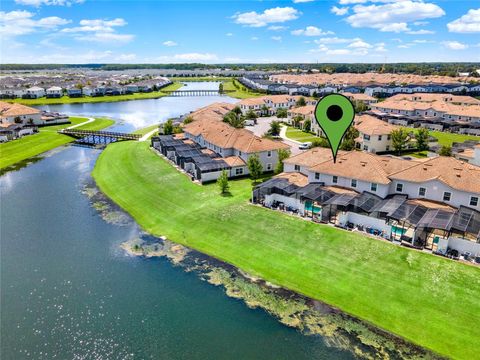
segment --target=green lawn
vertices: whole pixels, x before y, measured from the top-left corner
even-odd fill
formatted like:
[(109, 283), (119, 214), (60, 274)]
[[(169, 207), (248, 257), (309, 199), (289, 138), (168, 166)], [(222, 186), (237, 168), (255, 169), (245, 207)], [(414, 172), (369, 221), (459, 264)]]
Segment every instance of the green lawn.
[(305, 132), (299, 129), (289, 126), (287, 128), (286, 136), (291, 139), (294, 140), (302, 142), (310, 142), (316, 139), (318, 139), (318, 137), (310, 133)]
[[(252, 91), (248, 89), (238, 81), (233, 79), (229, 79), (223, 83), (224, 90), (231, 90), (235, 91), (227, 94), (227, 95), (235, 98), (242, 99), (255, 97), (264, 96), (265, 94), (260, 93)], [(234, 86), (234, 81), (238, 85), (239, 89)], [(245, 91), (241, 89), (245, 88)]]
[(266, 209), (247, 204), (252, 191), (250, 180), (230, 181), (232, 196), (222, 197), (216, 184), (204, 186), (196, 185), (148, 148), (149, 143), (123, 142), (109, 145), (97, 160), (93, 176), (101, 190), (132, 215), (145, 230), (155, 235), (163, 235), (170, 239), (232, 264), (251, 274), (332, 305), (411, 341), (442, 354), (460, 359), (472, 359), (478, 357), (478, 340), (480, 336), (480, 269), (330, 227), (316, 224)]
[(159, 125), (160, 124), (156, 124), (149, 126), (135, 130), (133, 133), (138, 134), (144, 135), (155, 129), (158, 129)]
[[(72, 123), (39, 128), (39, 133), (34, 135), (29, 135), (19, 139), (0, 144), (0, 169), (7, 167), (19, 162), (40, 154), (44, 152), (73, 141), (74, 139), (68, 136), (56, 133), (58, 130), (64, 128), (87, 121), (87, 118), (75, 117), (69, 117)], [(79, 127), (75, 129), (92, 130), (99, 130), (112, 125), (115, 121), (108, 119), (95, 119), (95, 121)]]
[(109, 102), (127, 101), (131, 100), (152, 99), (162, 97), (166, 95), (163, 91), (168, 90), (177, 90), (183, 85), (177, 82), (167, 86), (159, 91), (147, 93), (137, 93), (128, 95), (108, 96), (91, 97), (87, 96), (78, 98), (71, 98), (67, 96), (64, 96), (60, 98), (50, 98), (28, 99), (24, 99), (4, 100), (10, 102), (16, 102), (31, 106), (40, 105), (65, 104), (78, 103), (86, 103)]
[(439, 145), (449, 145), (451, 146), (453, 142), (463, 142), (467, 140), (475, 140), (480, 141), (480, 136), (468, 135), (456, 134), (444, 132), (434, 131), (430, 131), (430, 135), (431, 135), (438, 139), (439, 143)]

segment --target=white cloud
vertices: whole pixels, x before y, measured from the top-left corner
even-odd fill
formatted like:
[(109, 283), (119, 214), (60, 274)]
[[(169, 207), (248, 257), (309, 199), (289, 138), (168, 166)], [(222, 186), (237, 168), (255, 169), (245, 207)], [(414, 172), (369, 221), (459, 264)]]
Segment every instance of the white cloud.
[(314, 40), (315, 43), (318, 44), (334, 44), (347, 43), (352, 41), (352, 39), (348, 39), (335, 37), (325, 37), (327, 38), (323, 38)]
[(115, 58), (117, 59), (115, 60), (122, 62), (127, 62), (135, 60), (137, 58), (136, 54), (131, 53), (129, 54), (121, 54)]
[(266, 26), (271, 23), (282, 23), (288, 21), (297, 19), (301, 13), (297, 10), (291, 7), (278, 7), (274, 8), (268, 9), (262, 13), (258, 13), (254, 11), (243, 13), (237, 13), (232, 17), (238, 25), (239, 24), (251, 27), (261, 27)]
[(186, 53), (182, 54), (177, 54), (173, 56), (174, 59), (179, 60), (190, 62), (199, 61), (211, 61), (218, 60), (218, 59), (217, 55), (209, 53)]
[(33, 19), (34, 15), (32, 12), (16, 10), (18, 11), (4, 12), (0, 11), (0, 34), (3, 36), (18, 36), (28, 34), (39, 31), (53, 30), (58, 28), (59, 26), (66, 25), (72, 21), (55, 16), (41, 18), (37, 20)]
[(445, 15), (444, 10), (437, 5), (432, 3), (426, 3), (422, 1), (410, 0), (391, 2), (378, 5), (374, 4), (368, 5), (355, 5), (352, 9), (354, 13), (345, 19), (354, 27), (359, 28), (364, 27), (378, 29), (385, 32), (404, 32), (412, 30), (408, 27), (408, 23), (431, 18), (437, 18)]
[(272, 36), (271, 39), (275, 41), (282, 41), (282, 37), (280, 36)]
[(462, 33), (475, 33), (480, 32), (480, 8), (478, 9), (470, 9), (466, 14), (459, 18), (447, 24), (449, 32)]
[(385, 52), (388, 50), (385, 47), (386, 44), (382, 42), (383, 43), (379, 43), (375, 44), (375, 46), (374, 50), (377, 52)]
[(417, 21), (413, 22), (413, 25), (418, 26), (425, 26), (429, 24), (429, 22), (427, 21)]
[(433, 34), (436, 32), (434, 31), (424, 29), (420, 29), (420, 30), (411, 31), (407, 31), (408, 34), (415, 35), (426, 35)]
[(103, 43), (114, 42), (118, 44), (123, 43), (127, 43), (133, 40), (135, 36), (131, 34), (118, 34), (115, 28), (127, 25), (127, 22), (122, 18), (116, 18), (111, 20), (99, 19), (84, 19), (79, 22), (80, 26), (62, 29), (60, 32), (66, 34), (72, 34), (76, 40), (85, 41), (90, 41)]
[(372, 48), (372, 45), (369, 44), (360, 39), (358, 39), (352, 42), (352, 43), (347, 46), (350, 48)]
[(292, 35), (301, 36), (301, 35), (306, 36), (314, 36), (331, 35), (334, 33), (330, 31), (321, 31), (323, 30), (314, 26), (308, 26), (304, 29), (293, 30), (291, 33)]
[(16, 3), (20, 5), (25, 5), (38, 7), (42, 5), (49, 5), (66, 6), (70, 6), (73, 4), (79, 3), (83, 3), (85, 1), (83, 0), (15, 0), (15, 4)]
[(463, 50), (468, 48), (468, 45), (466, 44), (461, 43), (457, 41), (445, 41), (441, 43), (447, 48), (451, 50)]
[(229, 32), (229, 33), (224, 34), (229, 37), (233, 36), (233, 33)]
[(334, 6), (331, 8), (331, 12), (338, 16), (340, 16), (344, 15), (348, 12), (349, 8), (350, 7), (342, 7), (340, 8), (336, 6)]
[(305, 3), (312, 2), (315, 0), (293, 0), (294, 3)]
[(171, 40), (169, 40), (162, 43), (164, 46), (171, 47), (179, 45), (175, 42)]
[(288, 27), (286, 26), (274, 25), (267, 27), (267, 30), (276, 31), (280, 31), (288, 29)]
[(333, 50), (328, 50), (326, 51), (327, 55), (346, 55), (351, 54), (351, 51), (347, 49), (331, 49)]
[(251, 40), (254, 41), (256, 41), (260, 38), (253, 36), (255, 37), (251, 37)]

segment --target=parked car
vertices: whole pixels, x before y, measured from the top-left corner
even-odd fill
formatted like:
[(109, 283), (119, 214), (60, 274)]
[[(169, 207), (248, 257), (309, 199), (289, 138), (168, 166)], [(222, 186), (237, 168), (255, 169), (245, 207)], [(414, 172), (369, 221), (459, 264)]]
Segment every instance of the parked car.
[(311, 149), (309, 148), (313, 145), (312, 144), (311, 142), (307, 142), (303, 143), (299, 145), (299, 149), (304, 150)]

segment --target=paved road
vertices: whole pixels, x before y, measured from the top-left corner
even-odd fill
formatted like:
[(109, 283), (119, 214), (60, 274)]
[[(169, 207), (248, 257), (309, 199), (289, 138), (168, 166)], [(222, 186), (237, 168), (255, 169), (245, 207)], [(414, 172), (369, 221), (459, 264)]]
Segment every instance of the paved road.
[[(269, 130), (271, 122), (279, 120), (277, 117), (274, 116), (270, 117), (259, 117), (257, 120), (257, 124), (253, 126), (247, 126), (246, 128), (251, 131), (256, 135), (261, 137)], [(281, 131), (280, 136), (283, 142), (291, 146), (291, 150), (292, 156), (303, 152), (303, 150), (300, 150), (299, 147), (300, 142), (296, 142), (285, 137), (286, 127), (282, 127), (283, 133)]]

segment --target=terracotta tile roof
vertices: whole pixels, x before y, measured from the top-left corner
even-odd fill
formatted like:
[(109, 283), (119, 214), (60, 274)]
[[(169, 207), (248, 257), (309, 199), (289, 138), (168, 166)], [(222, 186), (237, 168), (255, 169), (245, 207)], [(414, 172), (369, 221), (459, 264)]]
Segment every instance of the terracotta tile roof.
[(303, 106), (290, 109), (289, 112), (295, 115), (296, 114), (302, 115), (305, 116), (313, 116), (315, 109), (316, 106), (314, 105), (305, 105), (307, 106)]
[(220, 121), (208, 119), (201, 119), (186, 125), (184, 131), (193, 135), (196, 136), (202, 135), (203, 138), (210, 143), (223, 148), (234, 148), (246, 153), (253, 153), (271, 150), (288, 149), (289, 146), (281, 142), (255, 136), (251, 131), (244, 129), (237, 129), (232, 127), (226, 123)]
[(444, 157), (440, 156), (429, 160), (393, 174), (389, 177), (396, 180), (401, 180), (413, 182), (422, 182), (436, 180), (440, 181), (452, 188), (469, 192), (480, 193), (480, 167), (475, 166), (456, 159), (451, 157)]
[[(291, 157), (285, 160), (284, 159), (284, 163), (297, 165), (304, 166), (309, 168), (320, 163), (333, 159), (331, 149), (329, 148), (315, 147), (297, 155)], [(339, 149), (338, 156), (347, 153)]]
[(465, 96), (448, 94), (430, 93), (415, 93), (411, 94), (397, 94), (387, 99), (397, 101), (402, 100), (424, 102), (435, 102), (433, 101), (445, 102), (464, 105), (480, 105), (480, 100), (470, 96)]
[(333, 185), (334, 186), (327, 186), (323, 187), (323, 189), (331, 191), (337, 194), (357, 194), (359, 193), (351, 189)]
[(399, 129), (400, 127), (393, 125), (369, 115), (361, 115), (355, 117), (354, 127), (361, 133), (369, 135), (388, 135), (393, 131)]
[(203, 107), (187, 115), (195, 120), (206, 119), (204, 118), (222, 121), (224, 116), (236, 106), (235, 104), (225, 103), (216, 103)]
[(222, 158), (222, 160), (226, 162), (228, 165), (232, 167), (245, 166), (247, 165), (243, 159), (237, 156), (229, 156), (231, 157)]
[(377, 101), (377, 99), (373, 97), (363, 93), (357, 93), (343, 92), (342, 95), (343, 95), (351, 99), (351, 100), (364, 101)]
[(309, 169), (312, 171), (324, 174), (329, 174), (348, 178), (352, 178), (368, 182), (383, 184), (389, 184), (391, 181), (389, 177), (391, 173), (399, 171), (408, 168), (417, 163), (412, 163), (411, 161), (398, 159), (390, 157), (385, 157), (358, 151), (352, 151), (337, 157), (337, 162), (327, 161), (316, 165)]
[(16, 103), (9, 103), (1, 101), (0, 102), (0, 117), (4, 118), (5, 117), (19, 116), (26, 115), (32, 115), (40, 113), (40, 110), (20, 104)]
[(449, 205), (444, 203), (426, 199), (414, 199), (406, 201), (409, 203), (412, 204), (420, 205), (430, 209), (440, 209), (450, 211), (455, 211), (455, 208)]
[(273, 177), (275, 178), (279, 178), (286, 179), (291, 183), (296, 185), (300, 187), (304, 187), (304, 186), (308, 185), (309, 181), (308, 182), (308, 177), (298, 172), (289, 172), (287, 173), (283, 172)]
[[(250, 106), (257, 105), (261, 106), (262, 105), (267, 105), (271, 103), (278, 104), (291, 102), (295, 102), (300, 98), (303, 96), (285, 95), (268, 95), (266, 96), (262, 96), (260, 97), (243, 99), (239, 104), (241, 105), (245, 105)], [(303, 97), (306, 99), (308, 98)]]

